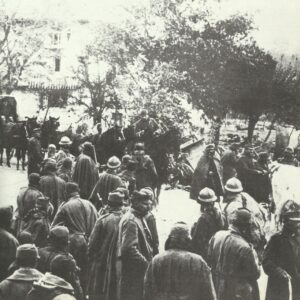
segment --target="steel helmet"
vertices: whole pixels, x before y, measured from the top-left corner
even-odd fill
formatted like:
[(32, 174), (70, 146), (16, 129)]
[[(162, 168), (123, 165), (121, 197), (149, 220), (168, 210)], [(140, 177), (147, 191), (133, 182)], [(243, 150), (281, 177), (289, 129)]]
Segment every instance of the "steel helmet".
[(69, 137), (65, 136), (63, 136), (60, 141), (59, 144), (60, 145), (70, 145), (72, 143)]
[(107, 167), (111, 169), (116, 169), (116, 168), (120, 167), (121, 163), (121, 162), (118, 157), (114, 156), (113, 156), (110, 158), (109, 159), (107, 163)]
[(201, 203), (208, 203), (215, 202), (217, 200), (217, 196), (216, 196), (214, 191), (211, 189), (206, 187), (200, 191), (198, 197), (198, 202)]
[(239, 193), (243, 191), (243, 189), (242, 184), (240, 180), (234, 177), (232, 178), (231, 178), (227, 181), (225, 186), (225, 190), (233, 193)]

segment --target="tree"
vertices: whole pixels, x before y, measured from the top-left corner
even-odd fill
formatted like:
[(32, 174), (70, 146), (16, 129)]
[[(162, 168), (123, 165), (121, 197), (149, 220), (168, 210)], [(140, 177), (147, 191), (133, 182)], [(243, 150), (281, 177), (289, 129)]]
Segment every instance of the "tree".
[[(235, 85), (235, 90), (231, 89), (226, 77), (231, 67), (229, 62), (242, 60), (246, 61), (253, 43), (249, 37), (249, 34), (253, 28), (251, 20), (245, 16), (234, 16), (229, 19), (214, 21), (212, 13), (208, 9), (204, 1), (165, 0), (165, 1), (152, 0), (150, 9), (138, 9), (130, 11), (132, 17), (123, 28), (119, 29), (111, 26), (106, 28), (103, 35), (106, 42), (98, 43), (99, 51), (104, 55), (106, 60), (118, 65), (121, 74), (130, 76), (139, 87), (141, 97), (147, 97), (143, 91), (144, 85), (140, 85), (140, 78), (143, 77), (151, 87), (148, 99), (150, 99), (152, 94), (166, 92), (171, 100), (175, 97), (179, 101), (188, 100), (197, 109), (203, 110), (206, 115), (212, 122), (216, 129), (215, 142), (218, 141), (220, 129), (223, 119), (231, 108), (237, 91), (240, 96), (245, 86), (244, 82), (239, 81), (240, 85)], [(159, 69), (168, 70), (170, 75), (166, 81), (165, 76), (160, 77)], [(136, 70), (132, 67), (137, 65), (137, 61), (142, 61), (139, 72), (142, 76), (136, 76)], [(152, 76), (161, 79), (159, 85), (148, 79)], [(163, 102), (159, 96), (159, 104)], [(107, 41), (114, 41), (108, 44)]]
[(78, 96), (73, 95), (71, 98), (73, 99), (72, 104), (78, 105), (82, 105), (86, 108), (85, 113), (92, 117), (94, 124), (101, 123), (105, 109), (114, 108), (118, 109), (120, 107), (119, 100), (115, 91), (115, 69), (104, 63), (93, 45), (87, 46), (85, 55), (79, 58), (79, 64), (78, 68), (75, 72), (81, 88), (82, 89)]
[(177, 72), (171, 64), (162, 62), (158, 60), (150, 53), (146, 54), (150, 49), (154, 48), (156, 41), (148, 36), (144, 31), (144, 27), (139, 25), (145, 20), (139, 17), (133, 21), (128, 21), (122, 28), (110, 25), (102, 26), (98, 29), (98, 38), (94, 44), (99, 56), (104, 61), (111, 65), (116, 66), (116, 75), (114, 83), (118, 85), (115, 89), (122, 107), (130, 117), (130, 121), (134, 122), (138, 116), (140, 111), (143, 107), (148, 109), (151, 116), (162, 121), (163, 125), (169, 127), (174, 126), (179, 127), (182, 131), (189, 123), (189, 113), (181, 104), (182, 100), (186, 100), (186, 94), (175, 87), (178, 80), (177, 76), (183, 76)]
[(300, 65), (297, 57), (294, 56), (289, 59), (283, 56), (281, 56), (277, 65), (276, 71), (273, 77), (272, 86), (272, 97), (274, 105), (272, 110), (270, 110), (269, 115), (273, 118), (273, 123), (278, 122), (288, 124), (300, 129), (299, 113), (300, 115)]
[(0, 93), (5, 93), (9, 94), (17, 87), (20, 80), (29, 74), (34, 72), (36, 76), (39, 75), (37, 71), (39, 67), (44, 68), (45, 64), (41, 60), (39, 56), (44, 47), (45, 37), (48, 31), (49, 25), (47, 20), (39, 20), (27, 19), (19, 17), (14, 13), (10, 16), (2, 11), (0, 14)]
[(273, 79), (277, 63), (271, 55), (267, 54), (254, 43), (253, 44), (244, 46), (241, 47), (240, 55), (235, 58), (230, 60), (227, 62), (225, 79), (227, 88), (231, 93), (231, 99), (229, 99), (229, 104), (232, 110), (237, 113), (241, 113), (247, 117), (248, 121), (248, 141), (251, 142), (256, 124), (261, 116), (274, 108), (274, 98), (272, 97)]

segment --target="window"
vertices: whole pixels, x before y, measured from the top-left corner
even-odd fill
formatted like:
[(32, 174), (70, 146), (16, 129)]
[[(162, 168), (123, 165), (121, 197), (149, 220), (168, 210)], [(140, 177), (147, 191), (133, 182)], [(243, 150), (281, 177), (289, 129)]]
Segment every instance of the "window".
[(60, 72), (61, 64), (61, 59), (59, 58), (55, 58), (55, 72)]
[(61, 36), (60, 33), (54, 33), (52, 36), (52, 43), (55, 47), (56, 46), (60, 45)]

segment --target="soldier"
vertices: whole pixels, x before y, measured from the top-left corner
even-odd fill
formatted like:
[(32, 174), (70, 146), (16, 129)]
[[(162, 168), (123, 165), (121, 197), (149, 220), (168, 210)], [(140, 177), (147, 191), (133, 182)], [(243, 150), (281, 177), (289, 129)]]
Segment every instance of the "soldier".
[(108, 201), (109, 211), (98, 219), (90, 237), (89, 244), (89, 264), (90, 268), (88, 293), (90, 300), (95, 300), (99, 299), (106, 300), (117, 300), (116, 285), (116, 252), (119, 223), (123, 215), (124, 194), (118, 191), (114, 191), (109, 194)]
[(149, 266), (146, 273), (145, 277), (144, 300), (169, 299), (209, 300), (216, 300), (216, 297), (210, 270), (205, 261), (199, 255), (192, 253), (190, 247), (191, 241), (188, 226), (182, 223), (176, 223), (171, 230), (165, 245), (165, 252), (154, 257)]
[(50, 203), (49, 199), (42, 196), (36, 200), (35, 207), (28, 211), (28, 213), (24, 216), (21, 230), (30, 233), (34, 244), (38, 247), (43, 247), (47, 245), (47, 238), (49, 234), (50, 228), (50, 218), (53, 208)]
[(32, 173), (40, 173), (41, 165), (41, 164), (43, 160), (43, 156), (41, 148), (40, 140), (41, 132), (40, 128), (37, 128), (33, 129), (33, 137), (29, 139), (28, 150), (28, 176)]
[(19, 268), (10, 276), (0, 283), (0, 300), (15, 300), (26, 299), (27, 294), (31, 289), (34, 282), (42, 278), (43, 274), (35, 269), (38, 257), (38, 251), (35, 245), (31, 244), (25, 244), (18, 247), (16, 255), (16, 261)]
[(53, 206), (54, 210), (53, 215), (55, 215), (60, 204), (65, 201), (66, 197), (65, 188), (66, 182), (62, 179), (56, 175), (57, 167), (56, 168), (56, 163), (53, 159), (49, 159), (45, 166), (45, 175), (41, 177), (40, 183), (40, 187), (42, 192), (46, 197), (50, 198), (50, 201)]
[[(72, 275), (72, 282), (70, 282), (75, 290), (76, 300), (83, 300), (83, 293), (80, 284), (78, 276), (78, 268), (75, 260), (68, 250), (70, 241), (69, 230), (64, 226), (56, 226), (50, 230), (48, 241), (48, 246), (38, 249), (40, 258), (38, 262), (37, 268), (40, 272), (48, 274), (48, 272), (53, 272), (53, 261), (59, 256), (63, 256), (65, 260), (71, 262), (71, 266), (75, 264), (76, 267), (72, 268), (72, 272), (68, 275)], [(61, 276), (61, 274), (68, 274), (71, 270), (66, 267), (64, 271), (64, 265), (62, 262), (59, 274), (58, 272), (53, 275)], [(56, 264), (58, 268), (59, 268), (59, 264)], [(32, 298), (35, 299), (42, 299), (40, 298)]]
[(97, 132), (94, 137), (93, 142), (93, 146), (94, 144), (97, 158), (98, 163), (99, 161), (100, 163), (103, 158), (104, 154), (103, 146), (101, 141), (102, 131), (102, 127), (101, 123), (96, 124)]
[(292, 148), (288, 147), (289, 148), (286, 148), (284, 152), (284, 156), (280, 158), (278, 158), (278, 162), (282, 164), (285, 164), (294, 166), (298, 166), (298, 161), (294, 155), (294, 152)]
[(137, 161), (133, 160), (133, 158), (129, 155), (127, 154), (122, 157), (122, 164), (120, 169), (120, 173), (118, 175), (122, 180), (128, 188), (128, 189), (130, 196), (135, 189), (136, 191), (136, 176), (135, 172)]
[(74, 160), (74, 156), (70, 154), (70, 147), (72, 143), (72, 142), (69, 137), (65, 136), (63, 136), (60, 141), (59, 143), (60, 147), (60, 149), (58, 152), (56, 156), (57, 167), (59, 168), (62, 164), (65, 158), (69, 157), (73, 160)]
[[(300, 212), (299, 205), (291, 200), (289, 200), (284, 203), (280, 212), (280, 218), (283, 222), (283, 226), (282, 230), (272, 236), (269, 241), (265, 249), (262, 263), (265, 273), (269, 276), (266, 295), (266, 300), (277, 300), (300, 299), (300, 250), (299, 240), (300, 232)], [(286, 210), (283, 208), (289, 206), (290, 208)]]
[(144, 141), (144, 138), (150, 137), (157, 136), (161, 133), (161, 129), (159, 125), (154, 119), (149, 117), (148, 111), (146, 109), (142, 109), (140, 116), (141, 114), (141, 119), (134, 124), (136, 137)]
[[(107, 164), (108, 170), (100, 174), (99, 178), (95, 186), (94, 187), (89, 199), (96, 207), (97, 208), (107, 205), (108, 197), (109, 193), (115, 190), (119, 187), (124, 185), (124, 184), (118, 175), (117, 176), (121, 163), (120, 161), (115, 155), (108, 160)], [(99, 200), (103, 201), (101, 202), (103, 203), (99, 204)]]
[(69, 229), (70, 235), (70, 252), (74, 257), (80, 268), (81, 268), (80, 275), (81, 284), (84, 291), (85, 291), (87, 282), (87, 267), (88, 261), (87, 259), (88, 247), (87, 243), (96, 221), (97, 217), (97, 212), (93, 204), (86, 200), (80, 198), (78, 184), (69, 181), (66, 186), (67, 201), (61, 204), (53, 221), (52, 226), (61, 225), (65, 226)]
[(80, 190), (80, 197), (84, 199), (88, 199), (95, 185), (99, 178), (99, 174), (96, 162), (95, 151), (94, 146), (89, 142), (85, 142), (83, 145), (83, 150), (77, 159), (74, 170), (73, 179), (78, 185)]
[(157, 185), (158, 177), (157, 171), (153, 161), (150, 156), (145, 154), (145, 147), (143, 143), (137, 143), (135, 146), (134, 151), (134, 155), (137, 162), (136, 164), (135, 173), (136, 183), (136, 187), (139, 191), (142, 188), (147, 187), (151, 187), (153, 191), (155, 189)]
[(190, 198), (196, 200), (197, 200), (199, 193), (203, 188), (207, 187), (213, 190), (218, 198), (223, 195), (222, 169), (222, 166), (220, 160), (219, 154), (217, 153), (214, 145), (212, 143), (206, 147), (203, 155), (198, 162), (194, 173), (193, 178), (192, 184), (190, 192)]
[(51, 272), (47, 272), (41, 279), (34, 283), (33, 289), (28, 293), (27, 300), (39, 300), (43, 299), (52, 300), (83, 300), (82, 294), (75, 289), (77, 288), (76, 277), (77, 268), (74, 259), (64, 254), (60, 254), (55, 257), (51, 263)]
[(151, 246), (152, 242), (151, 234), (146, 222), (145, 217), (149, 211), (150, 205), (149, 195), (145, 193), (135, 191), (132, 196), (131, 200), (132, 204), (130, 210), (125, 214), (120, 222), (117, 249), (117, 271), (118, 299), (127, 300), (141, 300), (143, 296), (143, 289), (144, 277), (147, 267), (153, 256), (153, 251)]
[(252, 197), (255, 195), (255, 191), (256, 187), (255, 180), (256, 176), (259, 175), (263, 174), (263, 171), (256, 169), (255, 162), (255, 156), (254, 147), (251, 145), (247, 145), (244, 150), (243, 154), (239, 159), (237, 168), (238, 176), (237, 176), (243, 185), (244, 191), (251, 195)]
[(12, 205), (7, 207), (1, 207), (0, 210), (0, 282), (5, 279), (8, 275), (8, 268), (13, 261), (15, 260), (17, 247), (19, 246), (19, 244), (15, 237), (11, 234), (9, 232), (11, 225), (13, 210)]
[(225, 195), (224, 199), (227, 204), (224, 209), (224, 213), (226, 218), (227, 224), (230, 226), (235, 217), (236, 211), (242, 208), (246, 209), (252, 214), (251, 223), (250, 240), (260, 256), (266, 242), (265, 237), (265, 233), (264, 229), (266, 218), (258, 203), (248, 194), (243, 191), (243, 187), (240, 181), (236, 178), (232, 178), (227, 181), (225, 188)]
[(14, 229), (16, 235), (17, 235), (23, 230), (22, 227), (22, 223), (23, 219), (27, 214), (30, 210), (34, 208), (39, 197), (43, 197), (43, 195), (39, 189), (40, 188), (39, 183), (40, 179), (40, 175), (36, 173), (31, 173), (29, 176), (29, 182), (28, 187), (24, 187), (20, 189), (17, 199), (17, 208), (15, 212), (15, 215), (14, 220), (15, 218)]
[(201, 206), (201, 214), (198, 220), (194, 225), (191, 232), (192, 236), (192, 241), (193, 249), (197, 254), (201, 255), (204, 260), (208, 259), (207, 258), (207, 254), (209, 241), (214, 234), (218, 231), (224, 229), (225, 222), (223, 217), (221, 213), (214, 204), (217, 198), (213, 190), (205, 188), (200, 191), (199, 196), (197, 201)]
[(227, 180), (237, 175), (237, 170), (236, 172), (239, 155), (238, 153), (239, 149), (239, 145), (236, 143), (234, 143), (230, 145), (228, 150), (223, 154), (221, 161), (223, 168), (223, 182), (224, 184), (228, 181)]
[(236, 211), (229, 230), (225, 231), (220, 231), (215, 234), (210, 241), (208, 251), (208, 263), (211, 267), (218, 300), (231, 300), (235, 299), (252, 300), (259, 300), (259, 293), (257, 281), (260, 275), (260, 270), (256, 253), (253, 247), (249, 242), (249, 238), (251, 225), (251, 213), (245, 209), (241, 209)]

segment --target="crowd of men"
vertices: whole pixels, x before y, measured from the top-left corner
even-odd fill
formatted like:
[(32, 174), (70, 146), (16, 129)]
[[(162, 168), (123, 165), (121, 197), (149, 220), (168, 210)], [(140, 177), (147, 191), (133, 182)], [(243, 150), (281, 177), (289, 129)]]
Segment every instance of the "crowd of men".
[[(71, 140), (67, 137), (61, 137), (58, 152), (54, 145), (49, 145), (47, 153), (43, 156), (39, 142), (40, 130), (35, 129), (29, 143), (28, 174), (28, 186), (20, 189), (15, 212), (12, 207), (0, 207), (0, 300), (66, 299), (115, 300), (239, 300), (259, 300), (260, 294), (257, 281), (261, 273), (260, 264), (268, 276), (266, 300), (300, 299), (300, 239), (300, 206), (289, 198), (279, 213), (283, 228), (266, 242), (265, 226), (267, 218), (262, 207), (273, 208), (269, 162), (271, 158), (268, 152), (261, 153), (255, 158), (253, 145), (247, 145), (241, 155), (237, 144), (232, 144), (221, 157), (213, 144), (207, 146), (195, 169), (189, 197), (200, 204), (200, 215), (191, 229), (185, 223), (180, 221), (174, 224), (164, 245), (164, 252), (159, 246), (159, 235), (153, 208), (157, 205), (154, 191), (157, 179), (155, 166), (143, 143), (135, 143), (133, 155), (125, 154), (121, 160), (115, 156), (108, 158), (105, 171), (100, 173), (94, 146), (89, 141), (80, 145), (78, 157), (70, 155)], [(153, 123), (153, 130), (157, 132), (157, 126)], [(141, 129), (138, 134), (142, 135), (145, 129)]]

